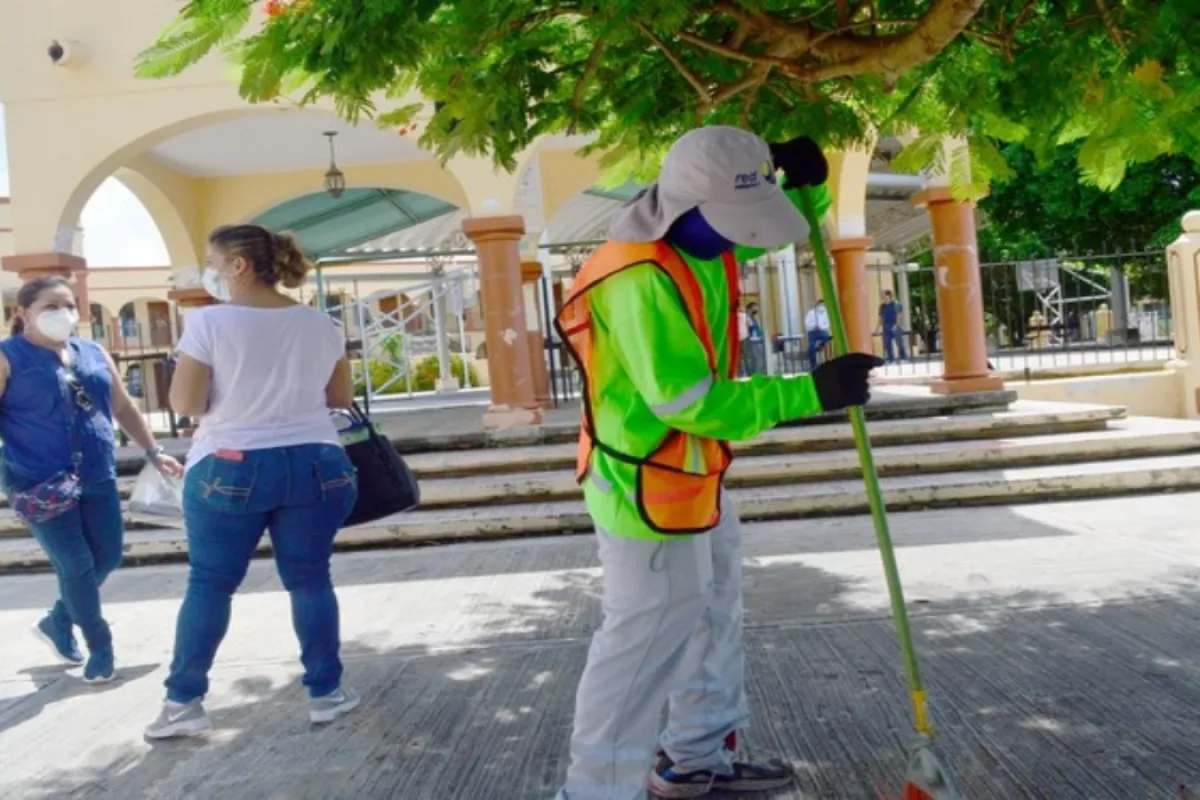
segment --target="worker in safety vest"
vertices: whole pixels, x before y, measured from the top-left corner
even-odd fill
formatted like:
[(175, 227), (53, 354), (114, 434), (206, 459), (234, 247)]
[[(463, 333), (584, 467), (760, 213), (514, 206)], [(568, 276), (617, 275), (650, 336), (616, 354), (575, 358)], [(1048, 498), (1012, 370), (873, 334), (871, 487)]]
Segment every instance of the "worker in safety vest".
[[(793, 771), (782, 762), (752, 763), (736, 760), (737, 734), (749, 721), (744, 682), (740, 530), (737, 510), (721, 483), (732, 457), (728, 442), (746, 440), (790, 420), (867, 401), (869, 371), (883, 362), (871, 355), (852, 354), (828, 361), (808, 376), (738, 379), (738, 261), (806, 238), (810, 230), (797, 209), (799, 187), (814, 186), (822, 215), (828, 208), (827, 165), (818, 147), (806, 137), (770, 147), (761, 138), (737, 128), (713, 126), (682, 135), (665, 157), (658, 181), (617, 211), (608, 239), (582, 267), (555, 324), (584, 377), (583, 420), (577, 472), (596, 531), (603, 574), (603, 623), (593, 639), (577, 693), (570, 766), (559, 800), (641, 800), (647, 793), (666, 798), (700, 797), (711, 791), (760, 791), (791, 782)], [(670, 701), (666, 730), (659, 736), (662, 710)]]

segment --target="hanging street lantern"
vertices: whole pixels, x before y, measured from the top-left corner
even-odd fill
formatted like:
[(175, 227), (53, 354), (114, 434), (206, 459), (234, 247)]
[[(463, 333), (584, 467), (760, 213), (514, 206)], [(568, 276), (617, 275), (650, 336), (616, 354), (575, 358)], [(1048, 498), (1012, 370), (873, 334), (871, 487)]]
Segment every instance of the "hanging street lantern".
[(324, 185), (327, 192), (335, 199), (341, 198), (346, 187), (345, 175), (337, 166), (335, 158), (334, 139), (337, 135), (336, 130), (322, 134), (329, 139), (330, 165), (324, 176)]

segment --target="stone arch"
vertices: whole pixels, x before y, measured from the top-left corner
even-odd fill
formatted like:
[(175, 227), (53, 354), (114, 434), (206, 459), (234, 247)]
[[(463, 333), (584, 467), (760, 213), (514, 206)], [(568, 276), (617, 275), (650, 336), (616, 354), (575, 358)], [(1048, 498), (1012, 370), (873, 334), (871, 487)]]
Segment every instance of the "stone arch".
[[(586, 144), (582, 142), (577, 146), (555, 147), (556, 141), (551, 137), (545, 137), (536, 142), (525, 159), (518, 166), (518, 179), (529, 168), (536, 163), (539, 171), (539, 190), (542, 195), (542, 211), (547, 224), (554, 219), (566, 204), (577, 195), (596, 184), (603, 172), (599, 154), (581, 155), (578, 150)], [(519, 183), (515, 191), (520, 192)]]
[(171, 267), (197, 266), (203, 264), (203, 251), (193, 229), (184, 218), (183, 209), (190, 205), (191, 197), (180, 196), (183, 192), (172, 192), (166, 176), (160, 175), (162, 168), (145, 157), (136, 160), (131, 165), (118, 169), (112, 176), (130, 190), (146, 210), (155, 224), (166, 248)]
[[(14, 226), (20, 250), (30, 252), (49, 248), (58, 231), (77, 227), (81, 210), (103, 180), (115, 175), (139, 196), (158, 224), (173, 260), (179, 258), (194, 263), (203, 250), (203, 233), (228, 219), (217, 219), (222, 200), (241, 198), (235, 218), (251, 216), (254, 211), (319, 186), (320, 177), (305, 176), (306, 185), (278, 187), (273, 198), (268, 193), (242, 190), (264, 182), (256, 175), (233, 176), (225, 195), (206, 199), (206, 208), (183, 207), (163, 180), (153, 173), (154, 160), (145, 157), (152, 148), (184, 133), (221, 122), (252, 116), (300, 112), (277, 105), (245, 105), (223, 85), (189, 88), (147, 108), (139, 96), (115, 96), (105, 109), (106, 116), (123, 124), (105, 125), (87, 137), (79, 137), (77, 120), (71, 125), (48, 112), (13, 116), (9, 123), (20, 124), (22, 139), (36, 140), (33, 129), (50, 131), (42, 153), (14, 153), (13, 183), (39, 185), (39, 172), (52, 172), (58, 180), (41, 182), (43, 199), (39, 209), (18, 209)], [(461, 182), (434, 160), (342, 166), (348, 185), (382, 185), (440, 196), (464, 209), (469, 205)], [(337, 114), (326, 103), (304, 108), (303, 113)], [(46, 166), (49, 158), (59, 162), (52, 170)], [(183, 228), (189, 231), (190, 246), (184, 242)]]
[[(117, 128), (113, 135), (122, 135), (123, 141), (100, 141), (98, 148), (107, 145), (108, 149), (99, 151), (92, 164), (86, 166), (61, 207), (58, 220), (58, 228), (71, 227), (77, 224), (82, 208), (103, 180), (124, 168), (156, 146), (186, 132), (212, 124), (242, 117), (281, 112), (279, 108), (272, 106), (254, 106), (241, 104), (234, 98), (225, 95), (207, 108), (201, 107), (185, 111), (175, 104), (164, 103), (159, 113), (139, 112), (135, 118), (143, 123), (133, 130)], [(109, 111), (115, 116), (119, 111)]]
[(92, 300), (89, 304), (89, 316), (93, 340), (111, 349), (116, 326), (114, 322), (115, 318), (104, 304)]
[(139, 296), (124, 303), (117, 311), (112, 339), (113, 348), (124, 352), (145, 351), (168, 351), (173, 348), (177, 333), (173, 304), (159, 297)]

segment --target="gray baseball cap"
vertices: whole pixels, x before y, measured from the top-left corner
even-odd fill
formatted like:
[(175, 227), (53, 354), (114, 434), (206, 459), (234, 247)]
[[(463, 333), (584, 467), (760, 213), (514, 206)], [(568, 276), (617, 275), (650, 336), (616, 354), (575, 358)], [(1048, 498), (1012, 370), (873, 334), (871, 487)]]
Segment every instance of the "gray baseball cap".
[(662, 239), (674, 221), (697, 206), (707, 222), (723, 237), (739, 245), (761, 248), (772, 248), (805, 240), (810, 232), (808, 224), (779, 186), (768, 146), (761, 138), (745, 130), (726, 126), (707, 126), (689, 131), (674, 143), (664, 159), (658, 180), (619, 208), (610, 226), (609, 237), (613, 241), (650, 242)]

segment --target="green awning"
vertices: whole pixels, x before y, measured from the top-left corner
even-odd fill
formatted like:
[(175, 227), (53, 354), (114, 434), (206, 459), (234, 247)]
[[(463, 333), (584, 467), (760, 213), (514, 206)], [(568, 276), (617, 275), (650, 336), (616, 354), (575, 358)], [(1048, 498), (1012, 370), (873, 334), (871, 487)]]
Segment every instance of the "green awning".
[(632, 181), (628, 181), (621, 185), (610, 188), (604, 188), (599, 185), (595, 185), (585, 190), (584, 193), (589, 195), (622, 202), (628, 201), (638, 192), (645, 187)]
[(371, 188), (350, 188), (337, 200), (326, 192), (317, 192), (283, 203), (260, 215), (252, 221), (278, 231), (289, 231), (296, 237), (301, 248), (313, 259), (319, 259), (405, 228), (411, 227), (454, 211), (456, 206), (428, 195), (408, 191)]

